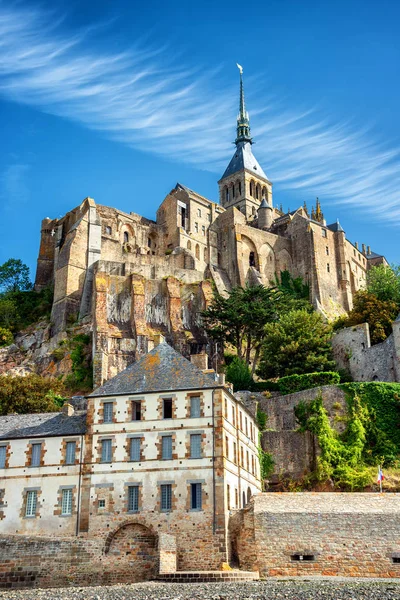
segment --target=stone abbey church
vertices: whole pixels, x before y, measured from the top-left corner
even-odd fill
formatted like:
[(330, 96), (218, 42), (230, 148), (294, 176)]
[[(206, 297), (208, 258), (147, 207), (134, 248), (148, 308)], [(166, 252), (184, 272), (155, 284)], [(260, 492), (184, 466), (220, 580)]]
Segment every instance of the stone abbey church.
[(52, 318), (52, 337), (56, 336), (77, 319), (92, 323), (95, 384), (100, 385), (153, 347), (154, 337), (160, 334), (187, 356), (207, 341), (201, 328), (199, 313), (211, 300), (214, 286), (223, 295), (233, 286), (251, 284), (270, 285), (282, 271), (288, 271), (295, 277), (301, 276), (309, 285), (310, 299), (316, 308), (330, 318), (351, 309), (354, 292), (365, 285), (367, 269), (386, 260), (365, 246), (359, 247), (348, 241), (339, 221), (326, 225), (319, 201), (309, 214), (306, 205), (286, 214), (274, 206), (272, 184), (253, 154), (248, 113), (245, 106), (242, 73), (240, 79), (240, 101), (235, 152), (219, 182), (219, 203), (215, 203), (179, 183), (163, 200), (153, 221), (132, 212), (128, 214), (115, 208), (99, 205), (89, 197), (61, 219), (43, 219), (35, 289), (40, 289), (53, 280), (55, 290)]

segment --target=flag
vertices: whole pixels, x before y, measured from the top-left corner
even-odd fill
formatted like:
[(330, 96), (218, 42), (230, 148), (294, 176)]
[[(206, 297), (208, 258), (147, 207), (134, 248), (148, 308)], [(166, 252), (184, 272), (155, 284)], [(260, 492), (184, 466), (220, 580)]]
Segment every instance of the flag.
[(377, 480), (378, 482), (382, 482), (384, 479), (383, 473), (381, 467), (379, 467), (378, 470), (378, 475)]

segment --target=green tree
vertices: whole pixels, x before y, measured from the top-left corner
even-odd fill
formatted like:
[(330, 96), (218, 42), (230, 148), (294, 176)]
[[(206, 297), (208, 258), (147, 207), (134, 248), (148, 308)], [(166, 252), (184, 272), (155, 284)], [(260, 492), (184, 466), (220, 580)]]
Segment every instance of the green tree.
[(363, 290), (355, 293), (353, 309), (350, 312), (347, 319), (341, 320), (341, 325), (345, 327), (353, 326), (358, 324), (367, 323), (369, 324), (371, 343), (374, 344), (382, 342), (389, 336), (392, 331), (392, 324), (398, 314), (399, 308), (396, 302), (392, 300), (381, 301), (373, 294)]
[(245, 390), (251, 389), (253, 381), (250, 369), (248, 365), (244, 360), (237, 356), (236, 355), (226, 368), (226, 377), (229, 382), (233, 384), (234, 391)]
[(0, 296), (0, 326), (4, 327), (11, 330), (15, 328), (19, 318), (16, 301), (6, 295), (2, 295), (4, 297)]
[(227, 298), (217, 293), (208, 309), (202, 313), (204, 327), (208, 335), (215, 340), (225, 345), (230, 344), (235, 347), (239, 358), (244, 360), (249, 365), (254, 352), (253, 372), (257, 363), (260, 349), (264, 336), (264, 324), (276, 320), (283, 307), (285, 295), (275, 288), (268, 288), (261, 286), (234, 287)]
[(258, 373), (261, 377), (266, 379), (273, 377), (333, 370), (335, 364), (332, 358), (332, 350), (330, 342), (332, 333), (331, 327), (324, 322), (321, 315), (315, 312), (310, 313), (305, 309), (293, 310), (281, 315), (279, 321), (267, 324), (265, 328), (261, 351), (260, 363)]
[(11, 258), (2, 265), (0, 265), (0, 290), (4, 292), (11, 291), (25, 291), (32, 288), (32, 284), (29, 277), (29, 268), (19, 259)]
[(57, 379), (43, 377), (36, 374), (31, 374), (24, 377), (3, 375), (0, 376), (0, 414), (5, 415), (12, 413), (19, 413), (23, 414), (28, 413), (51, 412), (59, 410), (59, 406), (55, 403), (55, 398), (62, 394), (64, 389), (63, 383)]
[(378, 300), (383, 302), (390, 301), (395, 302), (400, 310), (400, 266), (392, 265), (392, 267), (384, 265), (379, 265), (371, 268), (367, 273), (367, 291), (375, 296)]
[(0, 328), (0, 347), (7, 346), (13, 343), (14, 338), (12, 333), (9, 329), (1, 327)]
[(280, 276), (276, 276), (276, 287), (290, 295), (294, 298), (300, 300), (309, 300), (309, 285), (305, 284), (301, 277), (293, 278), (289, 271), (285, 270), (280, 272)]

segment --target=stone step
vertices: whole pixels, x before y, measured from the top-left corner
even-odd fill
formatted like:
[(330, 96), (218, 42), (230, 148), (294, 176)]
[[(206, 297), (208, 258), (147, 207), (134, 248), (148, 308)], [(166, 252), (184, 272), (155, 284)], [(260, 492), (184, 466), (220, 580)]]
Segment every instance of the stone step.
[(259, 572), (245, 571), (233, 570), (231, 571), (180, 571), (173, 573), (169, 573), (159, 574), (156, 579), (158, 581), (174, 583), (195, 583), (218, 582), (222, 581), (226, 582), (245, 581), (255, 581), (259, 580)]

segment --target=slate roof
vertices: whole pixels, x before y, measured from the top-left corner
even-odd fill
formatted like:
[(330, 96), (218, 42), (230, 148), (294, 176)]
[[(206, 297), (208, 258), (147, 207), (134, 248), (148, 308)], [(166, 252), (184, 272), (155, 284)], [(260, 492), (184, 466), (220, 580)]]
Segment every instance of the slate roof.
[(89, 396), (107, 396), (127, 394), (148, 393), (156, 391), (169, 391), (195, 389), (202, 389), (218, 387), (219, 383), (215, 381), (212, 375), (205, 374), (197, 367), (166, 343), (161, 343), (153, 350), (145, 355), (141, 359), (124, 370), (95, 390)]
[(14, 414), (0, 417), (0, 439), (32, 438), (39, 437), (52, 437), (59, 436), (80, 435), (86, 433), (86, 411), (79, 411), (70, 417), (60, 412), (56, 413)]
[(268, 180), (268, 178), (252, 153), (251, 143), (247, 142), (238, 142), (236, 151), (222, 177), (222, 179), (244, 169), (248, 170), (261, 177)]
[(333, 232), (345, 232), (340, 224), (339, 220), (337, 220), (337, 222), (327, 226), (327, 228)]

